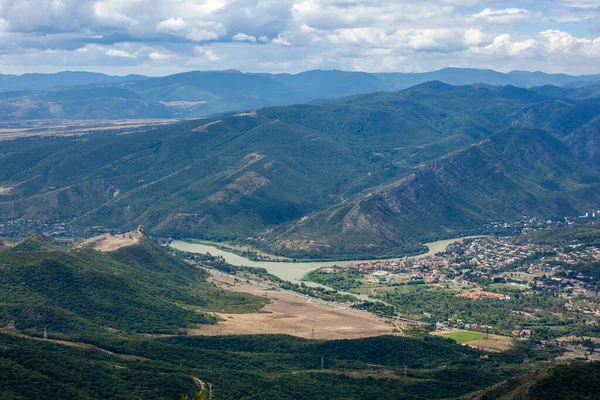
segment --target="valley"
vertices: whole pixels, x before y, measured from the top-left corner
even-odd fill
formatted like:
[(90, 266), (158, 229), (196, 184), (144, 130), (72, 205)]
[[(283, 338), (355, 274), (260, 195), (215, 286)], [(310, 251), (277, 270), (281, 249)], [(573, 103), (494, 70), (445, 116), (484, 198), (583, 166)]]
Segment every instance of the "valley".
[[(89, 237), (98, 233), (123, 232), (142, 225), (154, 236), (166, 238), (192, 238), (250, 246), (278, 257), (321, 260), (390, 258), (427, 252), (423, 243), (463, 236), (514, 232), (504, 225), (525, 217), (554, 220), (583, 215), (598, 209), (600, 177), (595, 159), (597, 143), (592, 140), (600, 110), (594, 101), (565, 100), (555, 94), (513, 87), (451, 86), (436, 81), (392, 93), (378, 92), (302, 105), (263, 108), (250, 113), (241, 113), (142, 129), (125, 135), (106, 133), (85, 136), (10, 140), (1, 147), (0, 158), (5, 167), (0, 173), (0, 229), (20, 238), (51, 225), (73, 237)], [(552, 119), (543, 118), (551, 110)]]
[[(520, 398), (535, 398), (553, 380), (580, 371), (581, 382), (596, 381), (600, 345), (599, 249), (600, 181), (598, 132), (600, 113), (596, 80), (574, 87), (497, 84), (521, 78), (533, 83), (533, 75), (470, 73), (490, 78), (478, 82), (456, 70), (452, 82), (424, 80), (419, 76), (364, 74), (354, 87), (343, 83), (359, 75), (322, 71), (286, 76), (247, 74), (229, 71), (151, 78), (139, 77), (80, 88), (39, 88), (24, 94), (5, 94), (0, 110), (6, 121), (0, 136), (0, 388), (8, 399), (33, 398), (48, 389), (52, 398), (171, 398), (195, 391), (197, 379), (212, 384), (216, 399), (378, 398), (383, 399), (489, 398), (489, 393), (519, 394)], [(570, 76), (537, 75), (536, 84), (556, 83)], [(324, 85), (335, 76), (340, 85)]]
[[(41, 387), (59, 394), (61, 398), (129, 396), (134, 391), (140, 396), (170, 397), (175, 393), (194, 390), (193, 376), (209, 382), (218, 398), (234, 399), (249, 391), (254, 395), (293, 399), (306, 393), (304, 386), (320, 382), (316, 398), (327, 399), (332, 393), (381, 390), (381, 398), (392, 398), (411, 392), (419, 398), (439, 398), (466, 393), (515, 374), (515, 365), (504, 363), (490, 372), (478, 372), (476, 380), (453, 383), (453, 375), (468, 368), (474, 372), (480, 367), (448, 366), (449, 361), (461, 359), (480, 366), (488, 362), (480, 359), (480, 353), (444, 339), (410, 337), (410, 324), (394, 322), (341, 306), (265, 287), (266, 281), (258, 276), (246, 283), (240, 275), (229, 277), (212, 268), (218, 260), (208, 258), (199, 268), (170, 254), (138, 230), (113, 237), (99, 236), (72, 247), (65, 247), (49, 236), (40, 234), (27, 238), (0, 252), (0, 365), (2, 394), (12, 397), (37, 395)], [(373, 378), (385, 380), (386, 389), (379, 389)], [(289, 381), (301, 385), (290, 392)], [(436, 393), (424, 388), (435, 382)], [(29, 364), (31, 356), (39, 361)]]

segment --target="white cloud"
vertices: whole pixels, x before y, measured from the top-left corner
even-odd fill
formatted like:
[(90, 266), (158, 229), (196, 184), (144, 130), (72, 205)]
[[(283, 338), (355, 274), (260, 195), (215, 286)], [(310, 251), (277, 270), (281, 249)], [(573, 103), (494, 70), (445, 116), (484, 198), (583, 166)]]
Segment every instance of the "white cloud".
[(195, 50), (199, 53), (204, 56), (205, 59), (211, 62), (216, 62), (221, 60), (221, 57), (219, 56), (211, 49), (199, 46), (196, 46)]
[(127, 52), (123, 50), (115, 49), (110, 49), (105, 52), (106, 55), (113, 57), (132, 58), (136, 58), (137, 56), (133, 54)]
[(178, 33), (183, 32), (187, 30), (187, 24), (184, 19), (177, 17), (171, 17), (162, 21), (156, 25), (156, 29), (161, 32)]
[[(371, 71), (419, 71), (451, 66), (467, 66), (499, 69), (534, 69), (565, 72), (597, 72), (599, 39), (588, 33), (600, 20), (600, 0), (542, 0), (534, 2), (487, 2), (480, 0), (273, 0), (0, 0), (0, 68), (4, 71), (87, 69), (151, 73), (213, 68), (294, 72), (311, 68), (365, 69)], [(540, 24), (544, 32), (532, 33), (529, 23)]]
[(567, 6), (572, 7), (588, 9), (591, 8), (599, 8), (600, 6), (600, 0), (563, 0), (562, 3)]
[(474, 18), (486, 20), (491, 22), (506, 23), (511, 23), (527, 19), (530, 17), (530, 13), (528, 10), (516, 8), (509, 8), (500, 10), (496, 10), (489, 8), (485, 8), (480, 12), (473, 15)]
[(148, 55), (148, 57), (152, 60), (164, 60), (172, 58), (172, 55), (158, 52), (150, 52)]
[(233, 41), (244, 42), (249, 42), (256, 43), (257, 40), (256, 37), (249, 35), (240, 32), (233, 36), (232, 35), (232, 39)]
[(589, 39), (585, 38), (577, 38), (568, 33), (557, 30), (547, 30), (540, 33), (540, 36), (545, 40), (546, 48), (549, 53), (559, 53), (562, 55), (579, 55), (587, 57), (600, 57), (600, 38)]
[(162, 32), (186, 38), (190, 40), (198, 42), (202, 41), (217, 40), (220, 36), (219, 32), (224, 33), (222, 25), (212, 22), (194, 22), (188, 23), (183, 18), (177, 17), (170, 17), (170, 18), (162, 21), (156, 25), (156, 30)]
[(278, 37), (273, 39), (272, 42), (272, 43), (280, 45), (288, 46), (292, 46), (292, 43), (280, 35), (278, 35)]

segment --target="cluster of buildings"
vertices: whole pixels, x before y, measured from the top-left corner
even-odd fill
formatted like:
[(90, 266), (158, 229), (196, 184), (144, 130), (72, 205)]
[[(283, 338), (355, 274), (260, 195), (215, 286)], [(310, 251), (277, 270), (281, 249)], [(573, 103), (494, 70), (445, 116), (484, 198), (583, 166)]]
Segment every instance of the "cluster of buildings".
[[(526, 293), (535, 290), (553, 290), (570, 297), (600, 297), (597, 279), (590, 275), (575, 271), (575, 266), (593, 263), (600, 263), (600, 247), (578, 244), (571, 244), (552, 246), (519, 242), (515, 237), (480, 237), (482, 238), (460, 240), (448, 246), (446, 252), (419, 258), (409, 258), (358, 263), (342, 266), (341, 269), (357, 269), (380, 281), (391, 284), (414, 283), (451, 284), (474, 289), (483, 285), (501, 284), (512, 285)], [(480, 290), (459, 295), (471, 299), (496, 298), (510, 298), (502, 294)]]
[(554, 229), (575, 224), (576, 223), (585, 223), (595, 221), (600, 219), (600, 210), (588, 210), (590, 211), (577, 216), (567, 216), (556, 219), (544, 219), (535, 217), (523, 216), (521, 219), (510, 222), (492, 222), (485, 225), (484, 230), (488, 232), (495, 232), (499, 233), (504, 232), (514, 234), (518, 234), (541, 229)]
[(22, 238), (38, 232), (43, 232), (51, 235), (54, 237), (58, 237), (71, 238), (76, 236), (68, 222), (56, 221), (44, 221), (37, 219), (18, 218), (18, 219), (9, 220), (4, 222), (0, 222), (0, 236), (11, 238)]
[(495, 299), (510, 299), (510, 296), (499, 293), (484, 291), (479, 289), (471, 292), (463, 293), (457, 295), (457, 296), (473, 300), (477, 300), (486, 298)]

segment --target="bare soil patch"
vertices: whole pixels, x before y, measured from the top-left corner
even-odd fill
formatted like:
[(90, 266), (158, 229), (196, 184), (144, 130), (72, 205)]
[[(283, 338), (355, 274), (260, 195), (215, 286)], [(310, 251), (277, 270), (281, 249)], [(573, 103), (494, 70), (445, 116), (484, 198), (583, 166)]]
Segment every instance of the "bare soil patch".
[(239, 291), (261, 296), (266, 295), (272, 302), (265, 306), (260, 313), (242, 314), (215, 313), (223, 320), (216, 325), (201, 326), (188, 332), (193, 335), (224, 335), (247, 334), (286, 334), (311, 339), (351, 339), (391, 334), (394, 327), (385, 321), (374, 317), (368, 314), (330, 306), (285, 292), (276, 291), (246, 283), (238, 283), (232, 286), (232, 279), (213, 274), (213, 281), (228, 290)]
[(513, 347), (513, 339), (506, 337), (500, 336), (490, 335), (489, 339), (484, 339), (476, 340), (466, 343), (471, 347), (481, 349), (486, 351), (495, 352), (499, 352), (508, 350)]
[(581, 349), (569, 349), (560, 356), (556, 358), (556, 361), (561, 362), (570, 362), (578, 359), (580, 360), (587, 359), (587, 361), (600, 361), (600, 354), (596, 353), (591, 353), (588, 351)]
[(124, 234), (118, 235), (105, 234), (91, 238), (79, 243), (74, 247), (79, 248), (91, 248), (95, 250), (106, 252), (116, 251), (120, 248), (137, 244), (143, 235), (142, 233), (135, 231)]
[(211, 126), (219, 123), (223, 121), (221, 120), (217, 120), (197, 127), (192, 130), (192, 132), (204, 132)]
[(148, 126), (149, 127), (171, 124), (178, 121), (174, 119), (135, 119), (131, 120), (44, 120), (22, 121), (0, 124), (0, 141), (14, 140), (22, 138), (45, 137), (61, 137), (82, 136), (94, 132), (99, 132), (111, 130), (115, 130), (136, 129)]

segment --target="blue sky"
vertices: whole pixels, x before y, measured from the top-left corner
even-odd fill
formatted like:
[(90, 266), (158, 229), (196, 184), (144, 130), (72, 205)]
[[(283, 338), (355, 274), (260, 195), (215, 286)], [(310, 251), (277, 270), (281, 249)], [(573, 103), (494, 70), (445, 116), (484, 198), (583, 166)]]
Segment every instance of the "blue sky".
[(191, 70), (237, 69), (252, 72), (297, 72), (310, 69), (329, 69), (414, 72), (434, 70), (448, 66), (486, 68), (502, 71), (519, 70), (537, 70), (575, 74), (600, 73), (600, 0), (505, 1), (451, 0), (432, 1), (330, 0), (0, 0), (0, 73), (50, 72), (64, 70), (87, 70), (118, 74), (137, 73), (159, 75)]

